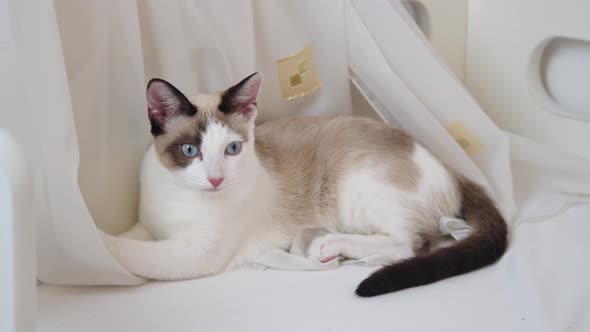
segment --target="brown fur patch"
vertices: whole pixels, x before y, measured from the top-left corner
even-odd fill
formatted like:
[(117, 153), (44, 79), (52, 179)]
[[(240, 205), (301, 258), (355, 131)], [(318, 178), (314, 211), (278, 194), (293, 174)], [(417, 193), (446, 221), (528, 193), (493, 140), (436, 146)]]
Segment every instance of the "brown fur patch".
[(323, 116), (321, 117), (295, 117), (272, 121), (261, 125), (255, 129), (255, 144), (256, 152), (263, 165), (279, 182), (283, 211), (288, 211), (285, 217), (297, 224), (307, 224), (318, 223), (317, 218), (326, 218), (322, 222), (336, 215), (335, 211), (337, 187), (343, 176), (357, 165), (369, 164), (389, 170), (383, 180), (391, 182), (403, 190), (416, 191), (420, 176), (419, 171), (412, 158), (415, 146), (413, 140), (405, 133), (381, 123), (366, 118)]

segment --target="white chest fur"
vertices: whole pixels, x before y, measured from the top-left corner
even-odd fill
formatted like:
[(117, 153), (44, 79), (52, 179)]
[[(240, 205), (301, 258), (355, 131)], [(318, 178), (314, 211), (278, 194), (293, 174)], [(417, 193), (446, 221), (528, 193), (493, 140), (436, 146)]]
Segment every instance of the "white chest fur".
[(238, 184), (240, 190), (228, 190), (212, 193), (196, 191), (183, 185), (158, 161), (154, 149), (150, 148), (146, 155), (142, 170), (142, 181), (140, 211), (140, 221), (157, 240), (181, 240), (194, 245), (204, 252), (225, 252), (225, 256), (231, 256), (232, 264), (237, 264), (257, 255), (268, 248), (276, 247), (288, 242), (284, 235), (279, 223), (273, 221), (273, 201), (276, 197), (272, 180), (258, 164), (248, 181), (244, 181)]

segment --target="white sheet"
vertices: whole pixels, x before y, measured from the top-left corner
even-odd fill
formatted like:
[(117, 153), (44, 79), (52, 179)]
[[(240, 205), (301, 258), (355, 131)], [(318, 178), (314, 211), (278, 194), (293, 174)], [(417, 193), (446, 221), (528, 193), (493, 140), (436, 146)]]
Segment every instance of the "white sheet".
[(39, 288), (39, 332), (57, 331), (145, 331), (356, 331), (516, 331), (523, 332), (590, 331), (590, 266), (586, 264), (585, 253), (590, 252), (589, 233), (590, 200), (531, 189), (516, 194), (523, 213), (512, 229), (510, 247), (500, 263), (476, 272), (437, 283), (375, 298), (357, 298), (353, 292), (354, 288), (373, 268), (346, 265), (334, 270), (318, 271), (242, 270), (198, 280), (163, 283), (154, 282), (134, 287), (97, 287), (75, 288), (44, 286)]

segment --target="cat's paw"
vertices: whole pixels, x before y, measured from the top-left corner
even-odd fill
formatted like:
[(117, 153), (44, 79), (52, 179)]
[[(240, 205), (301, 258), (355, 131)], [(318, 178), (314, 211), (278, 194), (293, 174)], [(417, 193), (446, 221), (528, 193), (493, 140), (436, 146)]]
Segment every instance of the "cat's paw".
[(328, 234), (323, 236), (318, 237), (312, 240), (308, 248), (308, 257), (314, 260), (318, 261), (322, 263), (326, 263), (332, 260), (337, 259), (340, 255), (340, 240), (333, 236), (333, 234)]

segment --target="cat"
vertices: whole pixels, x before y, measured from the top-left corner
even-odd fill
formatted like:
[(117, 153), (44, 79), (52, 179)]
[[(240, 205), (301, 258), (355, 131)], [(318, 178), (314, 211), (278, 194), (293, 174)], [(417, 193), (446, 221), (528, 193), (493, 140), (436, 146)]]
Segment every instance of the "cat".
[[(250, 263), (262, 254), (275, 248), (289, 248), (296, 234), (305, 227), (320, 227), (332, 232), (313, 240), (307, 252), (311, 258), (323, 262), (342, 257), (359, 259), (378, 252), (392, 258), (392, 264), (379, 269), (358, 285), (355, 293), (362, 297), (374, 296), (430, 283), (474, 270), (493, 263), (503, 255), (507, 246), (507, 225), (491, 199), (479, 185), (451, 171), (432, 154), (402, 131), (371, 119), (348, 116), (293, 117), (267, 122), (255, 127), (257, 99), (262, 80), (262, 74), (255, 73), (223, 92), (188, 98), (170, 83), (160, 79), (152, 79), (147, 86), (148, 115), (154, 140), (142, 163), (139, 221), (130, 231), (117, 237), (103, 233), (103, 239), (115, 258), (132, 273), (149, 279), (170, 280), (207, 276)], [(461, 216), (474, 228), (470, 236), (448, 247), (434, 248), (429, 244), (440, 235), (439, 219), (445, 216)]]

